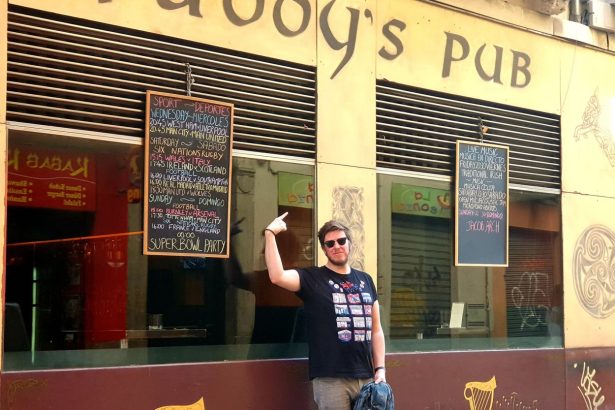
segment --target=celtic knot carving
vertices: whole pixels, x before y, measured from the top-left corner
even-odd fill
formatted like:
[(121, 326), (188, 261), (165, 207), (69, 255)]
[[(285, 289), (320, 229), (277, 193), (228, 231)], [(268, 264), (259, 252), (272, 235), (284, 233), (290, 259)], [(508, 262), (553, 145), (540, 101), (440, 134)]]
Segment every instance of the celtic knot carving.
[(597, 318), (605, 318), (611, 315), (615, 310), (615, 233), (607, 227), (599, 225), (593, 225), (585, 229), (578, 239), (574, 250), (573, 263), (573, 276), (575, 289), (578, 300), (588, 313)]
[(350, 251), (349, 259), (353, 267), (360, 270), (365, 270), (365, 259), (364, 255), (365, 237), (363, 211), (364, 206), (363, 189), (358, 187), (346, 186), (336, 186), (333, 191), (333, 218), (343, 223), (350, 229), (353, 241)]
[(612, 132), (599, 126), (600, 115), (603, 111), (598, 98), (598, 89), (596, 89), (595, 93), (590, 99), (583, 114), (582, 123), (575, 128), (574, 137), (575, 141), (579, 141), (582, 137), (584, 139), (590, 136), (594, 137), (612, 167), (615, 167), (615, 143), (613, 140)]

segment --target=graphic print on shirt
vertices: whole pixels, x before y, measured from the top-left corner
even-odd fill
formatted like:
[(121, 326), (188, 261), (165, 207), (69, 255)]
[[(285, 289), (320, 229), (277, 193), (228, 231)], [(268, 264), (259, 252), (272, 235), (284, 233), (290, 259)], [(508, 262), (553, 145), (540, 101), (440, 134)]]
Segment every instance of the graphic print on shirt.
[(371, 341), (372, 316), (371, 318), (373, 300), (371, 294), (363, 291), (366, 285), (365, 281), (361, 281), (357, 284), (347, 280), (336, 284), (335, 280), (329, 280), (328, 283), (333, 288), (332, 299), (334, 306), (336, 317), (336, 326), (338, 330), (338, 339), (343, 342), (349, 342), (353, 341), (358, 342)]

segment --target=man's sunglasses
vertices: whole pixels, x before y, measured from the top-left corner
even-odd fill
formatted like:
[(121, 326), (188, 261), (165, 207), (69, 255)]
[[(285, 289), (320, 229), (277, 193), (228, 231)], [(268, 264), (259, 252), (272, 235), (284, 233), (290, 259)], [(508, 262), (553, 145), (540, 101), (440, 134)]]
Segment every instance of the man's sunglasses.
[(328, 248), (333, 248), (336, 241), (340, 246), (344, 246), (346, 243), (348, 238), (346, 237), (341, 237), (343, 238), (339, 238), (336, 240), (329, 240), (324, 242), (324, 245)]

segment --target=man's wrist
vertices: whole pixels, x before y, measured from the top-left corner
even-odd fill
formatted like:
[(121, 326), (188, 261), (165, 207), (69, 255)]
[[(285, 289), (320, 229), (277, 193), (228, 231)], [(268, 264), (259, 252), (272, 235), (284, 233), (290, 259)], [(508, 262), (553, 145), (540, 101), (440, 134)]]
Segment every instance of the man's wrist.
[(385, 366), (377, 366), (376, 368), (375, 366), (374, 372), (378, 372), (380, 370), (386, 371)]
[(266, 232), (270, 232), (271, 233), (275, 236), (276, 236), (276, 234), (272, 229), (266, 228), (263, 230), (263, 234), (264, 236)]

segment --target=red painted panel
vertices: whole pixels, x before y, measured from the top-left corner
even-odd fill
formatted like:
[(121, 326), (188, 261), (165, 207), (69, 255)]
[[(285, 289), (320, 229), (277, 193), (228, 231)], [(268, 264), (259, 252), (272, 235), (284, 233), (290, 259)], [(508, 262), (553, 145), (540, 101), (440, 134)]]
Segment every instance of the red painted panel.
[(306, 362), (302, 360), (288, 361), (269, 361), (160, 366), (127, 368), (11, 373), (2, 375), (2, 393), (1, 398), (2, 410), (71, 409), (105, 410), (110, 409), (153, 410), (158, 407), (170, 405), (183, 405), (194, 403), (202, 396), (207, 410), (224, 409), (312, 409)]
[(121, 234), (116, 237), (99, 240), (92, 244), (99, 247), (94, 254), (93, 265), (89, 267), (84, 281), (86, 292), (84, 308), (84, 330), (86, 346), (91, 347), (114, 344), (119, 348), (120, 340), (125, 337), (127, 300), (127, 256), (128, 236), (123, 236), (128, 230), (128, 204), (126, 196), (126, 189), (129, 185), (129, 171), (124, 158), (117, 159), (102, 155), (97, 163), (99, 192), (97, 199), (99, 204), (95, 217), (92, 235)]
[[(160, 406), (193, 404), (203, 397), (206, 410), (233, 409), (275, 410), (314, 410), (305, 360), (277, 360), (120, 368), (2, 373), (2, 410), (49, 409), (110, 409), (153, 410)], [(565, 407), (564, 351), (560, 349), (475, 352), (456, 352), (397, 354), (387, 356), (388, 378), (393, 388), (398, 409), (444, 410), (470, 409), (469, 401), (464, 396), (489, 399), (489, 392), (485, 395), (466, 386), (470, 382), (486, 382), (496, 377), (488, 387), (492, 391), (490, 406), (483, 409), (511, 409), (540, 410), (581, 409), (585, 407)]]
[(596, 348), (592, 349), (566, 349), (566, 408), (573, 409), (590, 409), (611, 410), (615, 409), (615, 348)]
[[(469, 399), (474, 398), (474, 407), (484, 409), (523, 409), (527, 410), (542, 409), (564, 409), (564, 379), (563, 350), (520, 350), (473, 352), (444, 352), (438, 353), (387, 355), (388, 378), (395, 392), (396, 406), (400, 409), (443, 410), (471, 409)], [(474, 382), (488, 384), (494, 377), (493, 385), (479, 391), (468, 386)], [(490, 401), (490, 406), (482, 407), (478, 406), (479, 401), (486, 405)]]

